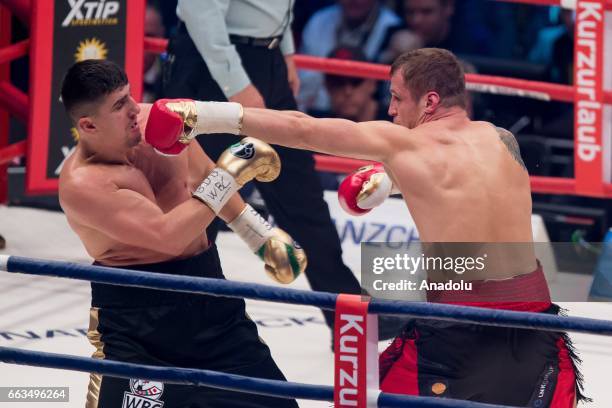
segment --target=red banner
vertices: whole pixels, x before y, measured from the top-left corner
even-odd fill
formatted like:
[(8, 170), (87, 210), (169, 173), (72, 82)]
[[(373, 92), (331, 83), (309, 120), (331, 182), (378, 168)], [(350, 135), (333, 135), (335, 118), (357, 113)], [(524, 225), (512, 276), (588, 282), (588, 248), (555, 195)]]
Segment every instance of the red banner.
[[(334, 330), (335, 340), (334, 347), (335, 359), (334, 394), (334, 406), (339, 408), (346, 407), (363, 407), (376, 406), (376, 398), (378, 393), (377, 324), (377, 315), (367, 315), (369, 298), (356, 295), (340, 294), (337, 299), (335, 314), (335, 326)], [(368, 389), (372, 391), (368, 396)]]
[(578, 192), (584, 195), (591, 195), (595, 196), (603, 194), (603, 149), (602, 126), (603, 114), (604, 24), (604, 0), (578, 0), (576, 12), (574, 62), (574, 84), (575, 88), (574, 125), (575, 150), (574, 154), (576, 187)]

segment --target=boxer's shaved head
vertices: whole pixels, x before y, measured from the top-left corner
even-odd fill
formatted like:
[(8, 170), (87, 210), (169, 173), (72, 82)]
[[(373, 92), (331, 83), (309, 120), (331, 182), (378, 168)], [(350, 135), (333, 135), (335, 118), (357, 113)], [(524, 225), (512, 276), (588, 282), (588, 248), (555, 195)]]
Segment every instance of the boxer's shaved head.
[(466, 108), (466, 95), (464, 71), (461, 62), (450, 51), (436, 48), (421, 48), (404, 53), (397, 58), (392, 65), (391, 70), (392, 77), (396, 72), (400, 71), (406, 87), (416, 102), (426, 93), (432, 90), (440, 95), (441, 106), (447, 107), (458, 106), (462, 108)]
[(61, 98), (65, 108), (73, 123), (75, 123), (83, 116), (91, 115), (103, 98), (113, 92), (127, 85), (128, 81), (126, 74), (117, 64), (107, 60), (85, 60), (74, 64), (67, 72), (63, 80), (61, 90)]

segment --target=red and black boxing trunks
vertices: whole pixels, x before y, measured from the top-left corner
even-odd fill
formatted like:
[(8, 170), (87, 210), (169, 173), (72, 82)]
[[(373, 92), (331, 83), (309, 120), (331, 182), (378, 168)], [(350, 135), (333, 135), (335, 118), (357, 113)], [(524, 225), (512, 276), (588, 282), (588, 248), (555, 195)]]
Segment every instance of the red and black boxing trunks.
[[(575, 399), (581, 400), (581, 377), (576, 367), (576, 357), (566, 333), (489, 326), (419, 319), (412, 319), (402, 332), (380, 356), (380, 387), (383, 392), (449, 398), (515, 406), (542, 408), (573, 408)], [(501, 309), (553, 314), (559, 314), (559, 307), (551, 303), (548, 289), (541, 266), (536, 271), (511, 279), (499, 281), (475, 281), (471, 292), (434, 291), (428, 293), (428, 301)], [(512, 302), (512, 299), (529, 299), (533, 301)]]

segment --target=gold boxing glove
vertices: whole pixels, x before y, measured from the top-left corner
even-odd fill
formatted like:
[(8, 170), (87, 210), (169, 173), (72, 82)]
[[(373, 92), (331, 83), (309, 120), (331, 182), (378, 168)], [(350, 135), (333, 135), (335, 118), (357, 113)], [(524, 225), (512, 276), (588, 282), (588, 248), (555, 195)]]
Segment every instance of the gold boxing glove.
[(253, 179), (263, 182), (270, 182), (277, 178), (280, 173), (281, 164), (279, 156), (271, 146), (264, 142), (251, 137), (246, 137), (239, 142), (229, 147), (220, 157), (217, 162), (217, 167), (210, 173), (192, 195), (202, 201), (218, 214), (233, 194), (245, 184)]
[(280, 158), (274, 149), (268, 144), (258, 139), (250, 137), (245, 137), (239, 142), (232, 145), (224, 151), (217, 161), (217, 167), (225, 170), (242, 186), (254, 178), (259, 181), (264, 182), (270, 182), (277, 178), (280, 173), (281, 165)]
[(267, 274), (274, 280), (283, 284), (291, 283), (304, 271), (307, 265), (307, 258), (303, 249), (285, 232), (278, 228), (274, 228), (255, 210), (248, 203), (244, 209), (228, 226), (247, 243), (250, 249), (264, 261)]

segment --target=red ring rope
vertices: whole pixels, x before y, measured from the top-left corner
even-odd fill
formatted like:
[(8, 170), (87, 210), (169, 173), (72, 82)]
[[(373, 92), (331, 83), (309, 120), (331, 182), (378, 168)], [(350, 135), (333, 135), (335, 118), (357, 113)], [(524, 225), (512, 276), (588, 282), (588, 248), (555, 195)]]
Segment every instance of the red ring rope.
[[(520, 3), (529, 5), (548, 6), (559, 6), (563, 8), (562, 1), (558, 0), (492, 0), (494, 1), (503, 2), (516, 3)], [(606, 0), (605, 5), (606, 10), (612, 10), (612, 0)]]
[(0, 150), (0, 166), (8, 163), (14, 159), (20, 157), (24, 156), (26, 153), (26, 142), (25, 140), (10, 145)]
[[(383, 80), (389, 80), (389, 66), (381, 64), (351, 61), (301, 55), (295, 55), (294, 59), (297, 66), (302, 69), (321, 71), (325, 73)], [(494, 87), (505, 87), (547, 94), (550, 100), (568, 102), (574, 102), (574, 86), (554, 84), (544, 82), (477, 74), (466, 74), (467, 84), (485, 84)], [(157, 53), (164, 53), (167, 47), (167, 40), (159, 38), (145, 37), (145, 50)], [(612, 104), (612, 91), (605, 91), (604, 102)]]
[[(533, 193), (550, 194), (576, 195), (576, 182), (574, 179), (553, 177), (531, 176), (530, 178), (531, 188)], [(327, 171), (337, 173), (349, 173), (360, 167), (370, 164), (371, 162), (368, 161), (317, 154), (315, 156), (316, 168), (323, 171)], [(606, 195), (612, 197), (612, 184), (605, 184), (604, 189)]]
[(0, 109), (4, 108), (23, 122), (26, 123), (29, 115), (28, 110), (28, 96), (20, 90), (7, 81), (0, 81)]
[(0, 64), (6, 63), (18, 58), (22, 57), (26, 55), (29, 49), (29, 40), (24, 40), (19, 42), (5, 47), (0, 49)]

